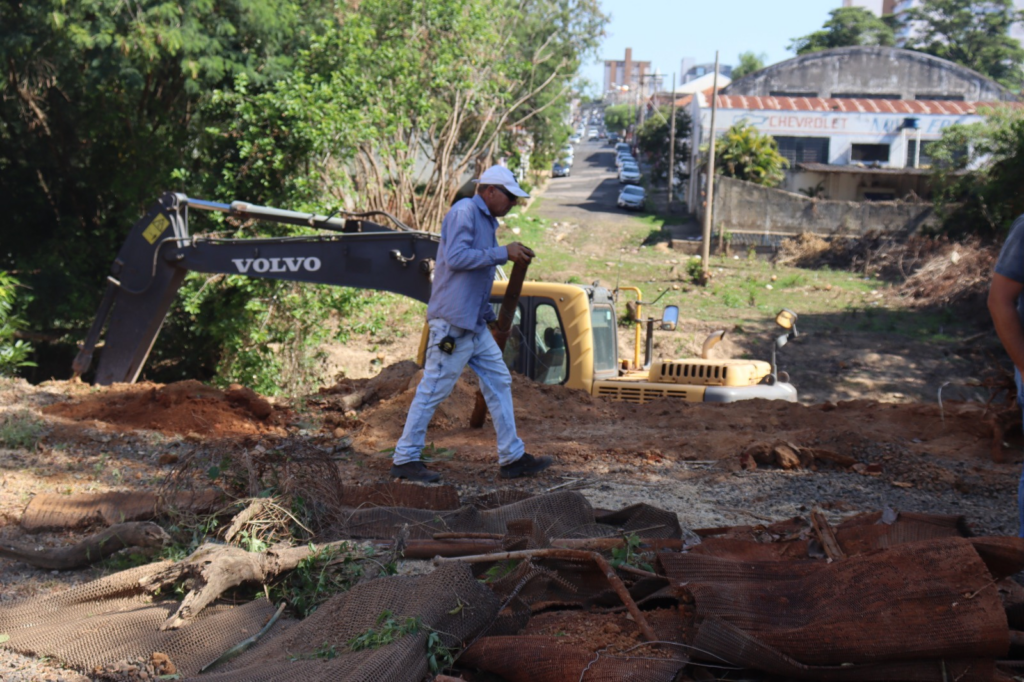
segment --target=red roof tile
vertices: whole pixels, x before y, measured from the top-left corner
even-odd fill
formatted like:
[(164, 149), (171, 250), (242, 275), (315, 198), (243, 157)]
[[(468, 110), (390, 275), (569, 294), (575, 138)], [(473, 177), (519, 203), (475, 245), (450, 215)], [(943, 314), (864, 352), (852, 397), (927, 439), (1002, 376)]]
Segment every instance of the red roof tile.
[(1006, 106), (1016, 108), (1024, 108), (1024, 102), (975, 102), (932, 100), (847, 99), (806, 98), (802, 97), (775, 97), (718, 95), (718, 107), (726, 109), (840, 112), (864, 112), (898, 114), (964, 115), (977, 113), (978, 108)]

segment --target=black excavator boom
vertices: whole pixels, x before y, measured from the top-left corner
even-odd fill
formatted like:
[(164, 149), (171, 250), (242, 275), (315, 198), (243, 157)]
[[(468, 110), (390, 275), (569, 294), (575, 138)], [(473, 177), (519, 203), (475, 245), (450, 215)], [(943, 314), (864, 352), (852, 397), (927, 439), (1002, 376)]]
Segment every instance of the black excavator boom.
[[(237, 275), (391, 291), (425, 302), (429, 300), (433, 269), (439, 242), (438, 235), (412, 230), (386, 213), (344, 214), (340, 217), (314, 215), (239, 202), (224, 204), (195, 199), (176, 193), (165, 193), (132, 228), (113, 265), (97, 315), (73, 366), (75, 377), (84, 374), (92, 363), (92, 355), (106, 324), (105, 341), (95, 377), (95, 384), (132, 383), (138, 378), (182, 281), (189, 271)], [(254, 219), (315, 228), (330, 232), (309, 236), (251, 239), (207, 238), (188, 234), (188, 209), (222, 212), (243, 219)], [(372, 214), (390, 218), (394, 228), (364, 219)]]

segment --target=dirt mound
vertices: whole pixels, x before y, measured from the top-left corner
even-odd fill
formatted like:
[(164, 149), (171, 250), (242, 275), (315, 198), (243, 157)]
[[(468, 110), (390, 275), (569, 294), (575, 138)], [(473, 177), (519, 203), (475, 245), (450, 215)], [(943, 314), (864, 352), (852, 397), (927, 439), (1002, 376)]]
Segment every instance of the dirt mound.
[(46, 414), (76, 421), (95, 421), (120, 428), (147, 429), (169, 434), (196, 434), (215, 437), (268, 434), (284, 434), (281, 427), (287, 416), (250, 389), (235, 384), (226, 392), (190, 380), (167, 385), (144, 383), (133, 385), (121, 385), (111, 389), (101, 389), (74, 402), (53, 405), (43, 409)]

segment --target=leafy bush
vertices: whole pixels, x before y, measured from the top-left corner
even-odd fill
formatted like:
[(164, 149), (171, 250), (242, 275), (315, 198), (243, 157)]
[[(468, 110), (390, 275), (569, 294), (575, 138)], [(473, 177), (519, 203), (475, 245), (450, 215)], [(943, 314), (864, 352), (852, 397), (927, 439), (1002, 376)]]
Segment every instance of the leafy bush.
[(740, 122), (729, 128), (716, 145), (716, 173), (768, 187), (775, 187), (785, 179), (785, 170), (789, 165), (788, 160), (779, 153), (777, 141), (770, 135), (760, 133), (748, 123)]
[[(639, 150), (648, 155), (651, 166), (651, 176), (659, 180), (667, 180), (668, 176), (671, 141), (671, 112), (668, 108), (655, 110), (639, 129), (637, 133)], [(691, 128), (691, 118), (688, 112), (680, 108), (675, 111), (676, 123), (675, 129), (674, 178), (686, 176), (685, 170), (690, 154), (689, 140)]]
[(604, 122), (607, 130), (612, 131), (624, 131), (633, 122), (633, 118), (636, 112), (636, 108), (628, 104), (619, 104), (606, 107), (604, 111)]
[(13, 276), (6, 272), (0, 271), (0, 376), (12, 376), (18, 368), (36, 366), (28, 359), (34, 349), (25, 340), (15, 338), (17, 332), (25, 327), (23, 321), (15, 315), (15, 305), (19, 283)]
[(928, 151), (932, 158), (936, 208), (945, 218), (945, 229), (955, 233), (973, 232), (997, 235), (1006, 232), (1015, 218), (1024, 212), (1024, 195), (1020, 191), (1024, 178), (1024, 112), (1014, 109), (1000, 107), (982, 111), (986, 118), (982, 122), (966, 125), (954, 125), (944, 129), (941, 139), (929, 145)]

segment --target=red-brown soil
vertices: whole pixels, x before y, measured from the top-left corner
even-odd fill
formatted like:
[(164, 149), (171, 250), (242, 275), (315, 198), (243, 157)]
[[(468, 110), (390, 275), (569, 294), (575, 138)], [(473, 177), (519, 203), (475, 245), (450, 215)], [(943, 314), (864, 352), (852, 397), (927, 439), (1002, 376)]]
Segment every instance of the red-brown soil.
[[(562, 465), (585, 470), (591, 465), (632, 465), (642, 470), (657, 470), (677, 462), (720, 461), (728, 468), (738, 467), (740, 453), (754, 443), (786, 441), (801, 447), (817, 447), (870, 463), (893, 459), (884, 453), (893, 451), (977, 464), (992, 461), (994, 449), (1002, 454), (1002, 434), (993, 435), (1001, 410), (981, 403), (887, 404), (863, 400), (809, 406), (759, 400), (726, 405), (692, 404), (665, 399), (644, 405), (617, 403), (563, 387), (540, 385), (516, 376), (513, 387), (518, 429), (530, 452), (554, 455)], [(59, 403), (43, 410), (51, 416), (115, 430), (140, 429), (217, 439), (283, 436), (294, 414), (285, 409), (273, 409), (265, 419), (258, 416), (270, 407), (252, 393), (239, 399), (240, 390), (225, 392), (190, 381), (164, 386), (149, 384), (97, 389), (69, 403)], [(327, 444), (347, 434), (356, 452), (370, 455), (364, 474), (380, 475), (389, 463), (380, 453), (392, 447), (401, 434), (418, 376), (412, 363), (398, 363), (370, 380), (346, 380), (307, 401), (317, 416), (303, 418), (320, 426), (320, 441)], [(468, 423), (475, 399), (475, 378), (468, 370), (451, 395), (437, 410), (426, 440), (455, 453), (455, 462), (441, 458), (432, 465), (457, 478), (493, 477), (496, 457), (493, 426), (473, 430)], [(365, 397), (357, 413), (345, 399), (358, 391)], [(884, 465), (892, 471), (900, 468), (895, 462)]]
[(79, 422), (86, 421), (114, 427), (152, 430), (167, 434), (196, 434), (215, 438), (267, 434), (284, 435), (281, 425), (285, 416), (249, 389), (234, 386), (226, 392), (190, 380), (164, 386), (150, 383), (117, 386), (107, 389), (98, 389), (70, 403), (60, 403), (43, 409), (46, 414)]

